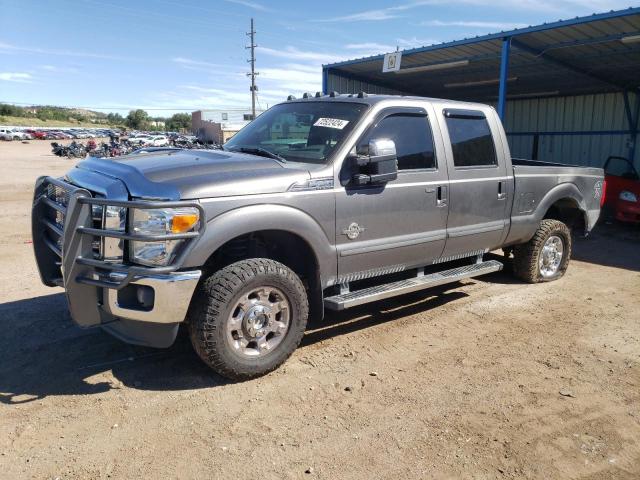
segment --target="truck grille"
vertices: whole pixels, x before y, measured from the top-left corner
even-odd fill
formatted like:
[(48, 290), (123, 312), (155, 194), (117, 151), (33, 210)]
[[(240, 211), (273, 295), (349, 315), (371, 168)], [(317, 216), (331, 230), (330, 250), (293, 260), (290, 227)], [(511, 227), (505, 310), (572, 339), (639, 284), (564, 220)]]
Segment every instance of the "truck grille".
[[(51, 225), (47, 225), (49, 228), (45, 235), (50, 244), (55, 245), (56, 249), (52, 249), (57, 255), (61, 257), (63, 237), (66, 217), (68, 213), (70, 194), (69, 189), (60, 185), (48, 184), (46, 188), (45, 195), (52, 203), (48, 202), (48, 206), (53, 207), (49, 213), (49, 221), (58, 228), (51, 228)], [(105, 226), (105, 207), (101, 205), (91, 205), (92, 228), (103, 229)], [(115, 239), (105, 239), (105, 237), (94, 236), (91, 242), (93, 254), (93, 258), (101, 260), (104, 259), (105, 240), (110, 241)], [(110, 261), (122, 261), (122, 247), (121, 242), (115, 242), (116, 246), (109, 242), (111, 254)], [(124, 231), (124, 218), (118, 224), (116, 230), (120, 230)], [(100, 198), (103, 196), (91, 193), (93, 198)], [(114, 255), (114, 251), (120, 248), (120, 255)]]

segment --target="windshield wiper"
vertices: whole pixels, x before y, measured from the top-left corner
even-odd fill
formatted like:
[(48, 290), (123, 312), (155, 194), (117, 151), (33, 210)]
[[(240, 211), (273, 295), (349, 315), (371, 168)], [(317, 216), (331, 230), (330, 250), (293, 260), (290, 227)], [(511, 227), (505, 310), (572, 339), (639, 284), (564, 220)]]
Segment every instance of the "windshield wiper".
[(230, 151), (239, 151), (239, 152), (251, 154), (270, 158), (278, 160), (284, 163), (288, 162), (285, 158), (275, 153), (263, 148), (259, 147), (237, 147)]

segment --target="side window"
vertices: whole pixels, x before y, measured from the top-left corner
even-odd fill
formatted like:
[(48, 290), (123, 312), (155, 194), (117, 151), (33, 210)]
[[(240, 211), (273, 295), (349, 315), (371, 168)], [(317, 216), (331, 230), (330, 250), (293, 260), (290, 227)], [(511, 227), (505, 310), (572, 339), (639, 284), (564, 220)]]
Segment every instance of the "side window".
[(364, 137), (358, 144), (358, 153), (367, 153), (369, 141), (375, 139), (389, 139), (395, 142), (398, 159), (398, 170), (432, 169), (436, 167), (436, 163), (433, 138), (427, 115), (403, 114), (391, 114), (384, 118), (371, 130)]
[(616, 176), (625, 178), (630, 179), (637, 179), (637, 175), (632, 164), (628, 160), (618, 157), (610, 157), (606, 163), (605, 168), (605, 174), (612, 176)]
[(481, 113), (476, 116), (459, 116), (446, 114), (446, 122), (452, 147), (453, 157), (455, 167), (495, 166), (497, 163), (496, 153), (493, 138), (487, 120)]

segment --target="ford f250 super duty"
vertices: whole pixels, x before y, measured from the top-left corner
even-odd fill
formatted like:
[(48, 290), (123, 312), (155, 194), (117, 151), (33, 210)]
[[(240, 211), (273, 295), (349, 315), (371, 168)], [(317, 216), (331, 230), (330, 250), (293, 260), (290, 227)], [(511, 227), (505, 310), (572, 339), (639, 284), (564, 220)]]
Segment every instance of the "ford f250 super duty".
[(500, 270), (503, 263), (482, 256), (498, 247), (511, 256), (515, 276), (529, 283), (557, 280), (565, 273), (571, 255), (572, 231), (587, 234), (599, 218), (603, 170), (511, 159), (506, 134), (494, 109), (486, 105), (434, 99), (360, 94), (342, 95), (334, 93), (289, 99), (263, 113), (218, 150), (163, 149), (111, 159), (88, 158), (61, 178), (42, 177), (36, 182), (32, 215), (33, 245), (43, 283), (64, 288), (73, 320), (82, 327), (99, 326), (126, 342), (157, 347), (171, 346), (182, 323), (187, 327), (196, 352), (209, 367), (227, 377), (244, 380), (276, 369), (291, 355), (303, 337), (308, 318), (320, 318), (326, 313)]

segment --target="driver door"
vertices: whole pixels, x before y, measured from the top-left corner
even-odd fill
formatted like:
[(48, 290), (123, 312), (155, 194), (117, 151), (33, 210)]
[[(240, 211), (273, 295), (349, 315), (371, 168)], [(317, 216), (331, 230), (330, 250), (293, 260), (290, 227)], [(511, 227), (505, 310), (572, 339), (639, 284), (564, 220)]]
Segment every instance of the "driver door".
[(381, 111), (356, 144), (357, 153), (365, 153), (370, 140), (390, 139), (395, 142), (398, 160), (398, 179), (381, 184), (355, 185), (348, 180), (358, 171), (349, 157), (344, 160), (340, 174), (343, 187), (339, 187), (336, 196), (336, 241), (338, 256), (338, 283), (390, 273), (426, 264), (441, 256), (445, 244), (448, 207), (448, 181), (446, 161), (438, 152), (443, 152), (443, 145), (434, 139), (440, 139), (439, 131), (434, 134), (432, 128), (438, 128), (436, 122), (432, 123), (426, 110), (422, 108), (394, 108)]

